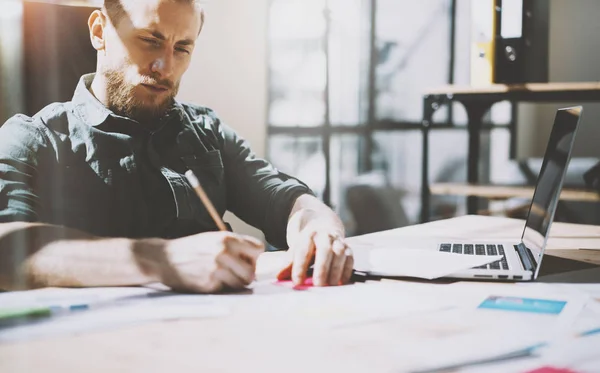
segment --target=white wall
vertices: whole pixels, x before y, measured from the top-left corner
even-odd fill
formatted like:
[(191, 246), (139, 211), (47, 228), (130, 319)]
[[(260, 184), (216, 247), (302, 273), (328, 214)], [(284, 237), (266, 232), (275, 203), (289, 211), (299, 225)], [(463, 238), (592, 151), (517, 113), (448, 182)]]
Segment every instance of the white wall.
[[(243, 137), (249, 141), (254, 151), (260, 156), (265, 156), (267, 112), (267, 44), (268, 0), (210, 0), (204, 2), (206, 16), (204, 28), (199, 38), (191, 65), (182, 82), (178, 99), (203, 105), (214, 109), (223, 121), (235, 129)], [(225, 217), (234, 227), (234, 231), (262, 237), (260, 232), (247, 226), (229, 214)]]
[[(549, 81), (554, 82), (563, 82), (600, 81), (600, 23), (597, 19), (600, 15), (600, 0), (550, 0), (549, 71)], [(531, 121), (528, 115), (520, 115), (519, 127), (518, 152), (520, 159), (529, 156), (542, 156), (548, 140), (556, 109), (579, 102), (568, 103), (524, 105), (526, 109), (533, 108)], [(600, 157), (600, 103), (585, 103), (583, 117), (576, 140), (574, 156), (579, 157)]]

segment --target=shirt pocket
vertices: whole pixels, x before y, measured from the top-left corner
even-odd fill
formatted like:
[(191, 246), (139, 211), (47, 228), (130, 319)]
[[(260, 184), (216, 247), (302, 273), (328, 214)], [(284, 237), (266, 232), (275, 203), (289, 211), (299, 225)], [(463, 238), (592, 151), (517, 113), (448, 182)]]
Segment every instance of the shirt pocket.
[(226, 189), (224, 177), (224, 168), (222, 158), (219, 150), (212, 150), (202, 154), (189, 155), (181, 157), (187, 169), (192, 170), (206, 193), (217, 210), (222, 214), (226, 208)]
[(219, 184), (223, 184), (224, 174), (224, 168), (222, 158), (219, 150), (212, 150), (200, 155), (188, 155), (181, 157), (182, 160), (187, 168), (193, 171), (196, 175), (198, 177), (203, 174), (214, 179)]

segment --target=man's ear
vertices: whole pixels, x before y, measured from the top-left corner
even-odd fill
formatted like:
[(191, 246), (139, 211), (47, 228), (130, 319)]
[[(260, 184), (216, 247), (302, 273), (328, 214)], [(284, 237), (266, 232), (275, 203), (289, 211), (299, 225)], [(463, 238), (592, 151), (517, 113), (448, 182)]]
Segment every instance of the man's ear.
[(200, 19), (201, 23), (199, 32), (198, 33), (199, 36), (203, 28), (205, 21), (205, 12), (203, 8), (200, 8)]
[(106, 23), (106, 18), (104, 14), (101, 10), (95, 10), (90, 16), (88, 20), (88, 24), (92, 46), (98, 51), (104, 50), (105, 47), (104, 30)]

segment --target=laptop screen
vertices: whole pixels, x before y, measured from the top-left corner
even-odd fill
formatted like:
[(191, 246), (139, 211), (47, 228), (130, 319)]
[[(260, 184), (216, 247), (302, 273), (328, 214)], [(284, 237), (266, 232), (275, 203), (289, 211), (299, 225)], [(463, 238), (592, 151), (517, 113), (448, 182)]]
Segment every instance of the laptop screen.
[(522, 241), (531, 251), (537, 261), (539, 270), (539, 265), (548, 234), (557, 206), (568, 163), (570, 159), (577, 127), (582, 111), (582, 107), (558, 109), (539, 175), (522, 237)]

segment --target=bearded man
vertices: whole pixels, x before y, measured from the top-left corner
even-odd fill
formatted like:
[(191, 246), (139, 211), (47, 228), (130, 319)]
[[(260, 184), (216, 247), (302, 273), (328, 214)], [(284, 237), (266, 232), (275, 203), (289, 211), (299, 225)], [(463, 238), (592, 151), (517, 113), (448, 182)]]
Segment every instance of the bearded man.
[(253, 238), (227, 231), (220, 231), (184, 176), (187, 170), (193, 171), (220, 215), (230, 211), (264, 232), (267, 241), (272, 245), (292, 252), (290, 264), (282, 270), (282, 276), (288, 274), (298, 284), (304, 281), (314, 260), (313, 281), (318, 286), (345, 284), (351, 279), (353, 254), (344, 241), (344, 228), (336, 214), (316, 198), (304, 183), (279, 171), (266, 161), (256, 157), (247, 144), (210, 109), (175, 100), (182, 76), (188, 68), (206, 15), (196, 0), (105, 0), (103, 8), (93, 12), (88, 21), (90, 40), (97, 53), (97, 72), (82, 77), (70, 102), (51, 104), (32, 117), (17, 114), (0, 127), (0, 289), (9, 290), (54, 286), (76, 287), (140, 285), (159, 281), (176, 290), (205, 293), (242, 288), (254, 281), (257, 257), (264, 251), (263, 243)]

